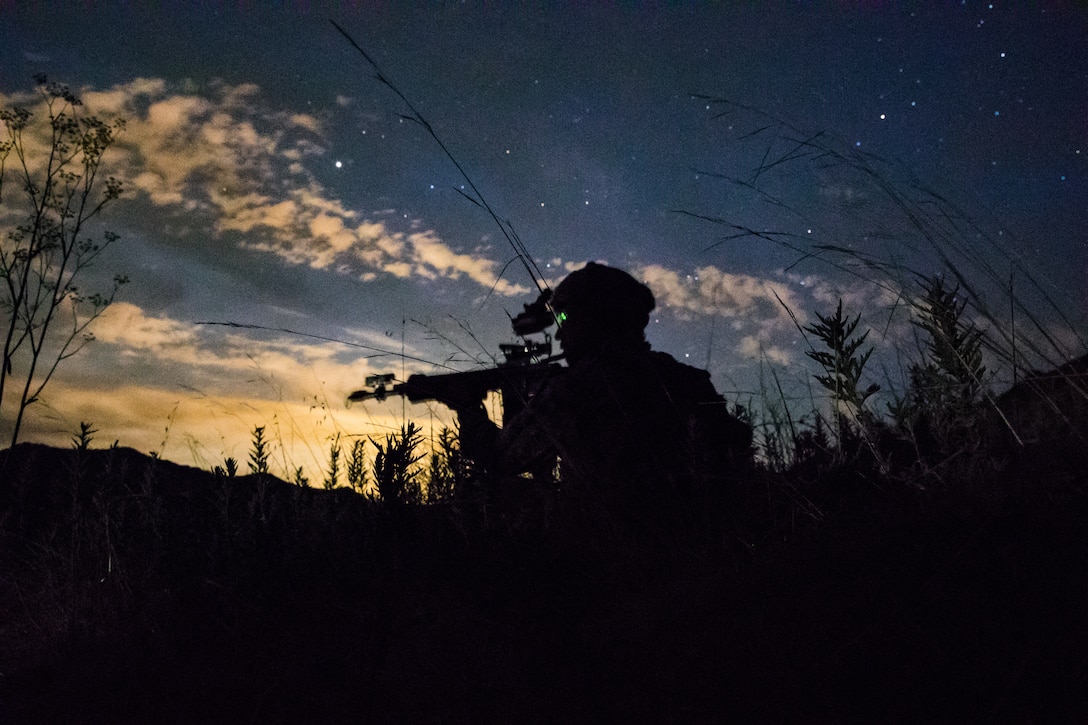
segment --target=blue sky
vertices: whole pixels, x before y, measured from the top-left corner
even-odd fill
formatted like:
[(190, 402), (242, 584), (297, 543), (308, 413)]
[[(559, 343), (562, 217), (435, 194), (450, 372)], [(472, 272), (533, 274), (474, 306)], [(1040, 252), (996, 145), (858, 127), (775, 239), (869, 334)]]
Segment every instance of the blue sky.
[[(102, 220), (122, 237), (97, 270), (106, 278), (122, 270), (133, 280), (95, 329), (98, 340), (58, 374), (25, 437), (56, 442), (90, 419), (105, 438), (201, 466), (244, 455), (253, 425), (275, 427), (284, 462), (316, 467), (331, 436), (380, 435), (407, 417), (449, 423), (441, 406), (409, 410), (394, 402), (345, 408), (343, 398), (371, 372), (409, 373), (484, 365), (511, 336), (506, 316), (533, 299), (533, 285), (492, 219), (457, 192), (466, 182), (440, 148), (328, 21), (344, 26), (423, 115), (501, 218), (507, 219), (552, 283), (590, 258), (623, 267), (650, 284), (660, 302), (648, 334), (655, 347), (710, 370), (716, 386), (734, 400), (760, 405), (773, 367), (803, 410), (812, 409), (811, 365), (798, 329), (841, 299), (874, 330), (873, 380), (893, 388), (917, 346), (905, 313), (913, 293), (909, 270), (938, 271), (942, 253), (971, 276), (987, 309), (1005, 310), (1007, 283), (1071, 355), (1081, 353), (1088, 284), (1088, 43), (1088, 12), (1067, 3), (951, 3), (925, 8), (848, 3), (516, 7), (474, 4), (161, 5), (14, 4), (0, 6), (0, 91), (4, 105), (29, 101), (36, 72), (79, 90), (89, 113), (126, 116), (129, 124), (108, 159), (129, 190)], [(277, 332), (203, 325), (207, 320), (283, 328), (427, 360), (431, 365), (340, 343)], [(979, 317), (996, 338), (1016, 324)], [(1073, 325), (1038, 301), (1050, 298)]]

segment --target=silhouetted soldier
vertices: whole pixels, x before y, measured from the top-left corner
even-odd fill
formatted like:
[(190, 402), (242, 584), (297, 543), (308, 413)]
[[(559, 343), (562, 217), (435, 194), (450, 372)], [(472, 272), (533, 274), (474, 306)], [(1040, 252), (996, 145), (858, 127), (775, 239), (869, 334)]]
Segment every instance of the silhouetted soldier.
[(672, 356), (651, 350), (643, 333), (656, 303), (650, 289), (620, 270), (591, 262), (584, 268), (569, 274), (555, 290), (550, 304), (558, 325), (557, 335), (569, 367), (548, 381), (500, 431), (488, 418), (481, 401), (457, 405), (463, 452), (496, 477), (553, 469), (558, 458), (562, 490), (610, 492), (629, 497), (691, 492), (693, 488), (731, 475), (751, 460), (752, 429), (729, 413), (724, 400), (713, 387), (708, 372), (677, 362)]

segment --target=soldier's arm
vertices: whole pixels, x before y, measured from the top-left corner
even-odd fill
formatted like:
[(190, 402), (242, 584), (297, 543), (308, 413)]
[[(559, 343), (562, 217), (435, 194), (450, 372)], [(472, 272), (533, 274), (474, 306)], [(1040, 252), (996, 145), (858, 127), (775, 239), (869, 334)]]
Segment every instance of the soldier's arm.
[(499, 433), (499, 429), (488, 416), (482, 400), (475, 405), (456, 408), (462, 454), (485, 470), (493, 471), (498, 460), (497, 452)]

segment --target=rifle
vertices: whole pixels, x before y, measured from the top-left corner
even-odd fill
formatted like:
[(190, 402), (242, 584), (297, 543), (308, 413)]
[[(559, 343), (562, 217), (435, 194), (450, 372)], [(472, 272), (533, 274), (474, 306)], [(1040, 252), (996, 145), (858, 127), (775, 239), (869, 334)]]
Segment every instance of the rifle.
[(435, 375), (413, 374), (406, 381), (395, 382), (395, 374), (381, 374), (368, 376), (365, 381), (367, 388), (352, 392), (347, 399), (349, 403), (370, 399), (382, 401), (389, 395), (402, 395), (412, 402), (435, 400), (449, 404), (466, 403), (482, 400), (488, 391), (499, 391), (503, 397), (503, 417), (505, 423), (518, 413), (547, 380), (559, 375), (564, 368), (558, 364), (563, 355), (552, 355), (552, 338), (546, 334), (543, 341), (529, 340), (527, 336), (544, 330), (555, 321), (547, 305), (551, 290), (545, 290), (535, 302), (523, 305), (524, 311), (511, 319), (513, 331), (523, 338), (521, 343), (499, 345), (505, 360), (494, 367)]

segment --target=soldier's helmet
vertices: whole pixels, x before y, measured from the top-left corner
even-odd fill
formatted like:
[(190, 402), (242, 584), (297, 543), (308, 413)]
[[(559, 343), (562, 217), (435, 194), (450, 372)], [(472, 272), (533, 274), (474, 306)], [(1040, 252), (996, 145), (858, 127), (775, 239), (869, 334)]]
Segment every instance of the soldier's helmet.
[(550, 302), (551, 307), (558, 314), (569, 314), (592, 320), (595, 326), (621, 334), (640, 333), (648, 325), (649, 313), (655, 308), (655, 299), (649, 288), (624, 271), (590, 261), (586, 266), (569, 274), (556, 288)]

